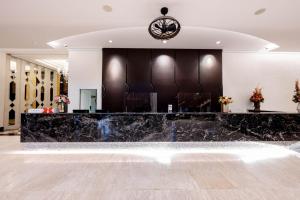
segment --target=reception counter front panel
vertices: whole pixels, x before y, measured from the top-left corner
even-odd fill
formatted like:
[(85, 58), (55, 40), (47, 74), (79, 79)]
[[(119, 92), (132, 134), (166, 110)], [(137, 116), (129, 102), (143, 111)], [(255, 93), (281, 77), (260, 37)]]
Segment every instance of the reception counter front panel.
[(105, 113), (102, 114), (22, 114), (21, 142), (179, 142), (212, 141), (296, 141), (300, 139), (300, 114), (286, 114), (276, 113), (268, 114), (248, 113), (244, 114), (224, 113), (176, 113), (172, 114), (162, 113)]

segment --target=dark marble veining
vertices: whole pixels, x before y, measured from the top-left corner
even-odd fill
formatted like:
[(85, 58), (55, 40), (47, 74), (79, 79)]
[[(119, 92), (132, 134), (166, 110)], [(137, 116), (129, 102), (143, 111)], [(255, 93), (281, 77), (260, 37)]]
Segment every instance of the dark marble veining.
[(300, 114), (266, 113), (199, 113), (176, 113), (172, 114), (164, 113), (105, 113), (101, 114), (22, 114), (21, 137), (21, 142), (175, 142), (204, 141), (300, 141)]

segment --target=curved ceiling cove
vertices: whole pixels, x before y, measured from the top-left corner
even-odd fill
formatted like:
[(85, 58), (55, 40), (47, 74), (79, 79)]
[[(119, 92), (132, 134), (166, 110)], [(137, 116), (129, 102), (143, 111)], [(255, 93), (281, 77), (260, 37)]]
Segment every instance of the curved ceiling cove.
[(222, 49), (226, 51), (270, 51), (279, 47), (279, 46), (271, 42), (258, 37), (243, 33), (219, 29), (203, 27), (193, 27), (183, 26), (181, 32), (175, 39), (171, 40), (166, 43), (153, 39), (148, 33), (147, 27), (137, 27), (103, 30), (71, 36), (47, 43), (50, 46), (57, 49), (68, 48), (78, 49), (99, 48), (168, 48), (203, 49)]

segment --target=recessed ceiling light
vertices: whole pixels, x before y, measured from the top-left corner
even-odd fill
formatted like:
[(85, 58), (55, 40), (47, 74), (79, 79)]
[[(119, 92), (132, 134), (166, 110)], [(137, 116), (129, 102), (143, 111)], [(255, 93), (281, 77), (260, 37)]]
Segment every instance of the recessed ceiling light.
[(69, 46), (67, 44), (63, 44), (65, 45), (63, 46), (67, 48)]
[(279, 48), (280, 46), (276, 44), (272, 43), (268, 43), (270, 44), (265, 45), (264, 48), (266, 51), (271, 51)]
[(26, 65), (25, 67), (25, 71), (28, 72), (29, 72), (31, 68), (30, 65)]
[(165, 45), (167, 42), (167, 40), (162, 40), (162, 41)]
[(50, 42), (48, 42), (47, 45), (52, 46), (50, 47), (56, 48), (60, 46), (60, 44), (58, 42), (54, 41)]
[(102, 9), (106, 12), (112, 12), (112, 6), (108, 5), (103, 5)]
[(216, 44), (219, 45), (221, 44), (221, 41), (217, 41)]
[(257, 12), (256, 10), (254, 14), (256, 15), (260, 15), (266, 12), (266, 8), (260, 8), (262, 9), (258, 9)]
[(107, 42), (111, 43), (114, 41), (110, 40)]

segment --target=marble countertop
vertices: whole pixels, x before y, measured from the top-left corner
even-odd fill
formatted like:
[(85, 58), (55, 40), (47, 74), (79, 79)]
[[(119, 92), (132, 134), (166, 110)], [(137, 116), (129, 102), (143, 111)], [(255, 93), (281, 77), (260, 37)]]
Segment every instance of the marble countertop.
[(197, 113), (192, 113), (97, 113), (93, 114), (85, 113), (81, 114), (75, 113), (49, 114), (22, 114), (21, 119), (21, 141), (24, 142), (185, 142), (208, 141), (299, 141), (300, 137), (300, 113), (233, 113), (205, 113), (201, 112)]
[(133, 112), (111, 112), (106, 113), (56, 113), (52, 114), (38, 113), (21, 113), (24, 115), (218, 115), (216, 114), (221, 115), (219, 114), (226, 115), (271, 115), (277, 114), (284, 115), (289, 115), (291, 114), (300, 115), (300, 113), (296, 113), (276, 112), (247, 112), (241, 113), (243, 112), (232, 113), (212, 112), (175, 112), (169, 113), (147, 112), (143, 113)]

